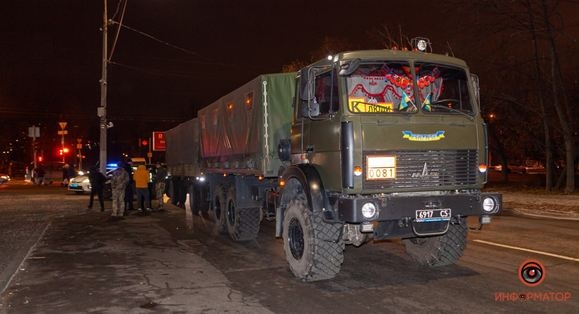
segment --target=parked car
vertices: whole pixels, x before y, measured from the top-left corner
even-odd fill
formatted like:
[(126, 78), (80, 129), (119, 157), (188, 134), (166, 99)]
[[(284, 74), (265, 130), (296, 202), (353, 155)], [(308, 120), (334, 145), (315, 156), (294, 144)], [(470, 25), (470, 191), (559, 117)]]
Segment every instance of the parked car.
[(0, 184), (4, 184), (8, 182), (9, 180), (10, 182), (10, 176), (9, 176), (6, 174), (0, 173)]
[(532, 160), (528, 159), (530, 160), (526, 160), (520, 165), (509, 165), (509, 170), (514, 173), (529, 174), (534, 174), (545, 173), (545, 167), (539, 161), (535, 160)]
[(498, 165), (493, 165), (489, 166), (489, 170), (492, 170), (500, 172), (502, 171), (502, 165), (500, 164), (496, 164)]
[[(88, 171), (85, 173), (79, 173), (79, 175), (71, 179), (68, 185), (68, 190), (74, 192), (78, 194), (90, 193), (91, 187), (88, 175), (89, 175)], [(107, 170), (106, 175), (106, 180), (105, 184), (104, 193), (105, 198), (110, 198), (112, 194), (111, 185), (111, 181), (112, 173), (114, 169), (110, 170)]]
[[(539, 161), (535, 160), (527, 160), (521, 164), (509, 164), (508, 169), (510, 173), (527, 174), (536, 174), (545, 173), (545, 168)], [(500, 164), (489, 167), (492, 169), (499, 172), (503, 170), (502, 164)]]

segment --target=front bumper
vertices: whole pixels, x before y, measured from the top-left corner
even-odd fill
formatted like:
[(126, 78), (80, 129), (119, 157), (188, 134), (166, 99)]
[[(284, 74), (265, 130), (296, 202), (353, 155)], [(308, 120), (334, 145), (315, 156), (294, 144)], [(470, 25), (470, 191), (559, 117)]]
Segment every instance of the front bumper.
[[(377, 197), (341, 197), (337, 199), (335, 211), (338, 213), (339, 220), (349, 223), (360, 223), (377, 221), (400, 220), (407, 219), (411, 221), (415, 220), (416, 210), (433, 209), (451, 209), (453, 217), (459, 216), (463, 217), (470, 216), (486, 216), (499, 214), (502, 210), (502, 195), (498, 193), (485, 193), (473, 192), (471, 193), (462, 193), (446, 194), (426, 195), (422, 194), (418, 195), (411, 194), (397, 195), (389, 195)], [(371, 217), (365, 217), (362, 213), (362, 206), (371, 201), (377, 209), (376, 214)], [(497, 206), (490, 211), (483, 210), (483, 201), (487, 198), (492, 198)]]
[(90, 192), (90, 185), (81, 183), (70, 182), (72, 183), (69, 183), (68, 188), (69, 191), (80, 192)]

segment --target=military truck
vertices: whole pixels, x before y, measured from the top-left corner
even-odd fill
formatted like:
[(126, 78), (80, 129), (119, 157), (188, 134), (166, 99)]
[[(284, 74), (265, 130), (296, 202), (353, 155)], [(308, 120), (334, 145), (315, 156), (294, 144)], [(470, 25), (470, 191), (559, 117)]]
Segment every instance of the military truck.
[(401, 238), (409, 255), (420, 264), (431, 267), (452, 264), (460, 258), (466, 246), (468, 228), (466, 222), (467, 216), (479, 217), (480, 225), (490, 223), (491, 216), (502, 212), (501, 194), (480, 192), (487, 179), (487, 132), (480, 111), (478, 81), (461, 59), (418, 50), (372, 50), (340, 53), (312, 64), (295, 73), (261, 75), (199, 111), (198, 117), (167, 131), (167, 163), (173, 179), (173, 190), (191, 195), (193, 211), (199, 209), (213, 218), (217, 231), (228, 234), (234, 241), (255, 240), (264, 217), (275, 221), (275, 235), (282, 238), (287, 261), (294, 276), (306, 282), (333, 278), (340, 271), (346, 243), (358, 246), (371, 240)]

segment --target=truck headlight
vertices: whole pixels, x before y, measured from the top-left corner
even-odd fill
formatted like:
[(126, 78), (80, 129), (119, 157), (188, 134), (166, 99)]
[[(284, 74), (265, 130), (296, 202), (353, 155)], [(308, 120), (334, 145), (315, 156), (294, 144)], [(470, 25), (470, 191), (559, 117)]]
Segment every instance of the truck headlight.
[(485, 164), (480, 164), (479, 167), (479, 172), (482, 173), (486, 173), (488, 169), (487, 165)]
[(495, 212), (497, 207), (497, 203), (495, 199), (491, 197), (486, 197), (483, 201), (482, 205), (483, 211), (485, 211), (487, 213), (491, 213)]
[(369, 219), (369, 218), (373, 218), (376, 214), (377, 213), (377, 209), (373, 202), (368, 202), (363, 205), (361, 210), (362, 212), (363, 217)]

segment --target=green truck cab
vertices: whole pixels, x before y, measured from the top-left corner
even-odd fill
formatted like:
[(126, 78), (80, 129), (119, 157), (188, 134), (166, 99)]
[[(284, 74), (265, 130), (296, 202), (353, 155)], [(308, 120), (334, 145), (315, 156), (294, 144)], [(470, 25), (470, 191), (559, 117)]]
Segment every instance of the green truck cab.
[(295, 73), (261, 75), (199, 111), (197, 118), (167, 131), (167, 166), (173, 177), (172, 190), (191, 194), (191, 210), (206, 211), (214, 220), (217, 231), (228, 235), (236, 242), (256, 239), (263, 217), (275, 220), (277, 237), (283, 237), (285, 255), (293, 275), (306, 282), (333, 278), (340, 271), (346, 244), (360, 246), (370, 240), (401, 238), (407, 251), (418, 263), (428, 266), (451, 265), (461, 257), (466, 246), (468, 216), (478, 217), (481, 224), (490, 223), (491, 216), (502, 212), (501, 194), (480, 192), (487, 179), (487, 133), (480, 112), (477, 77), (470, 74), (465, 62), (456, 58), (418, 51), (373, 50), (341, 53), (308, 66)]
[[(370, 239), (401, 238), (411, 256), (423, 265), (438, 266), (453, 263), (461, 256), (466, 245), (467, 228), (465, 218), (478, 215), (481, 223), (490, 223), (490, 216), (501, 212), (501, 195), (480, 192), (487, 178), (487, 136), (478, 101), (478, 81), (470, 73), (464, 61), (451, 57), (415, 51), (375, 50), (342, 53), (317, 62), (298, 72), (291, 138), (281, 144), (280, 150), (288, 165), (282, 176), (284, 187), (278, 212), (278, 234), (284, 237), (286, 256), (295, 275), (305, 280), (330, 279), (339, 269), (343, 244), (360, 245)], [(320, 251), (333, 253), (328, 256), (318, 256)], [(304, 258), (308, 267), (302, 267)]]

